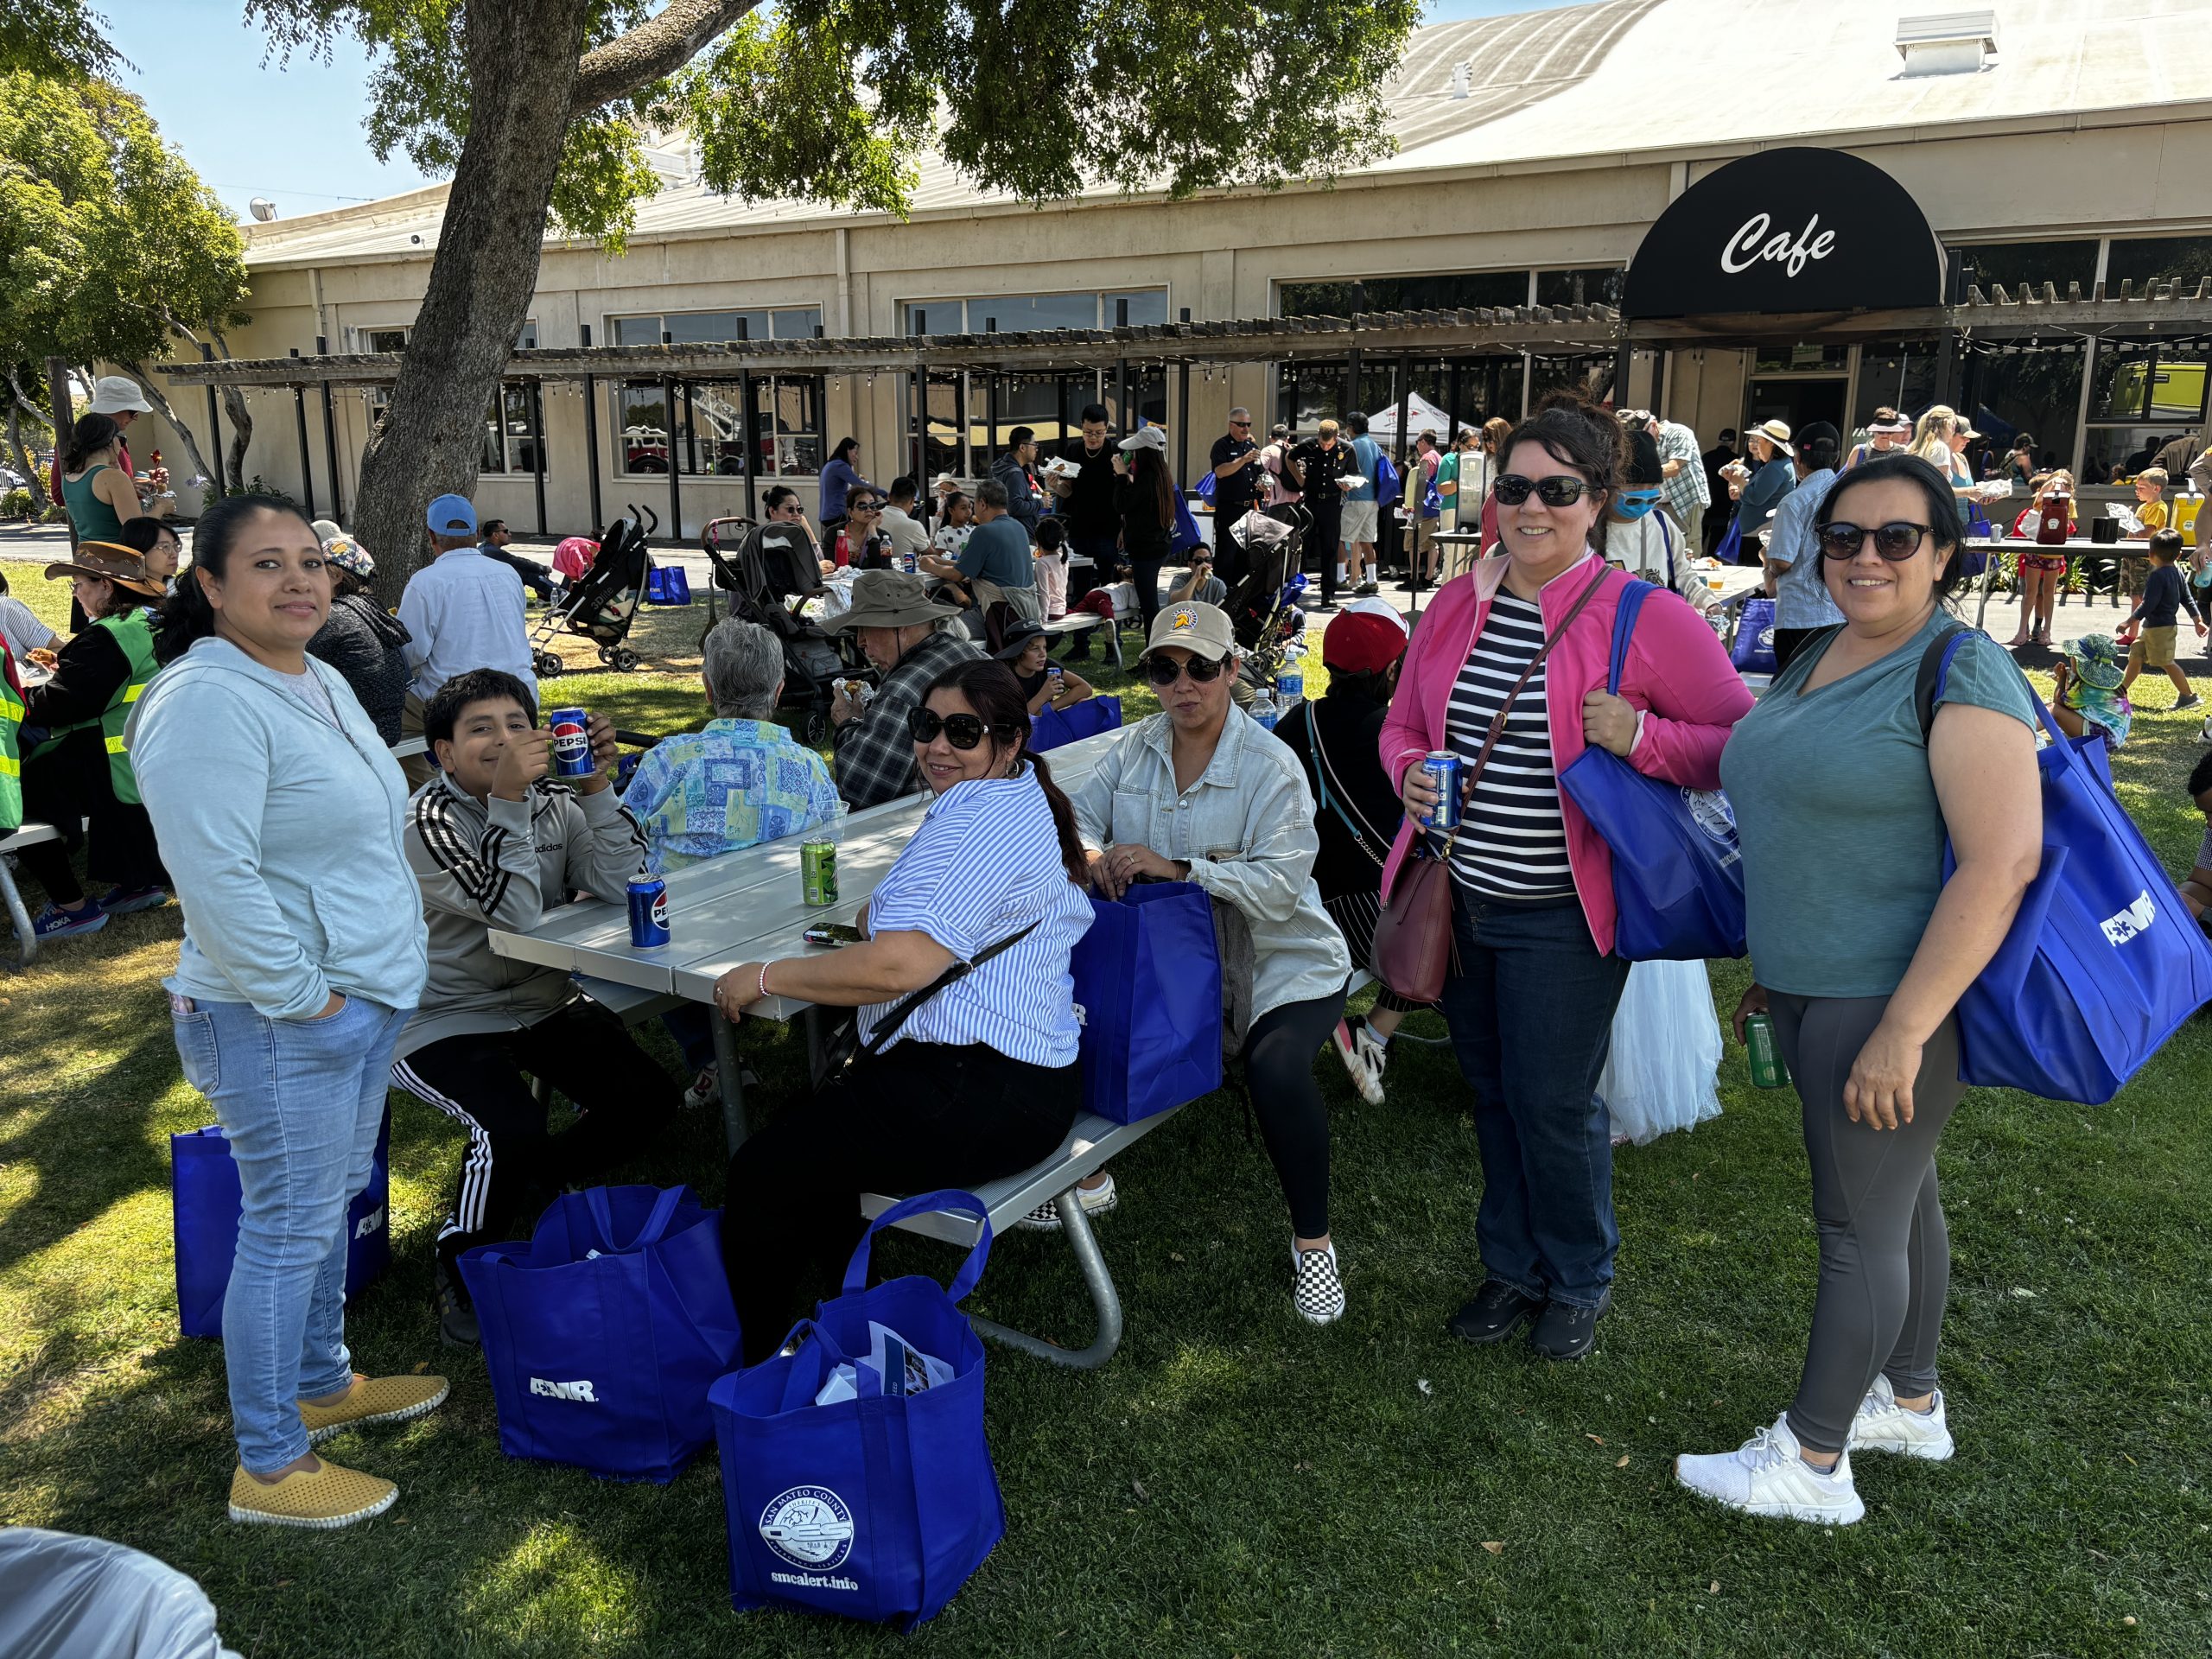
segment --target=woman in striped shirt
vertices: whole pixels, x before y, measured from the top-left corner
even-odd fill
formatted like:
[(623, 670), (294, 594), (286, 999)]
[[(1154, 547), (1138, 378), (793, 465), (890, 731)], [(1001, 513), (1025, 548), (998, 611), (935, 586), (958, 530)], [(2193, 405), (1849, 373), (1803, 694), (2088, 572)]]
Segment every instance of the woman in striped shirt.
[(1445, 750), (1461, 759), (1462, 817), (1449, 842), (1457, 967), (1441, 1003), (1471, 1089), (1484, 1181), (1476, 1230), (1487, 1278), (1450, 1327), (1471, 1343), (1500, 1342), (1533, 1319), (1537, 1351), (1560, 1360), (1586, 1355), (1610, 1299), (1618, 1236), (1611, 1198), (1610, 1117), (1594, 1096), (1628, 963), (1613, 953), (1612, 852), (1557, 786), (1557, 773), (1593, 743), (1624, 757), (1637, 771), (1689, 788), (1713, 790), (1728, 730), (1753, 704), (1709, 627), (1674, 594), (1654, 595), (1640, 612), (1618, 696), (1605, 690), (1618, 598), (1635, 578), (1605, 564), (1605, 510), (1624, 474), (1622, 429), (1607, 412), (1568, 397), (1548, 404), (1510, 435), (1495, 486), (1503, 554), (1446, 584), (1414, 632), (1379, 748), (1408, 811), (1382, 880), (1387, 897), (1437, 800), (1421, 760)]
[[(859, 915), (864, 942), (832, 952), (739, 965), (717, 981), (715, 1001), (728, 1019), (771, 994), (823, 1006), (857, 1007), (863, 1053), (810, 1103), (783, 1112), (739, 1148), (729, 1166), (723, 1249), (750, 1364), (773, 1354), (798, 1307), (801, 1281), (810, 1264), (840, 1268), (861, 1234), (860, 1195), (969, 1186), (1032, 1167), (1065, 1140), (1081, 1098), (1070, 952), (1091, 924), (1087, 863), (1068, 799), (1052, 782), (1046, 761), (1026, 750), (1028, 721), (1018, 683), (1003, 663), (975, 659), (945, 670), (908, 716), (918, 768), (934, 798), (919, 827)], [(964, 962), (976, 966), (896, 1019), (893, 1007)]]

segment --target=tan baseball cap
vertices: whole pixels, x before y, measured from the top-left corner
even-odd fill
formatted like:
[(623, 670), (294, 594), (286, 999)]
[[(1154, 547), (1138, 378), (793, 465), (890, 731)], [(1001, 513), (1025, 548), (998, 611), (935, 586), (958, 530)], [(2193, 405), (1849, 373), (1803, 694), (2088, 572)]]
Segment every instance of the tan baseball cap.
[(1169, 647), (1184, 648), (1202, 659), (1217, 660), (1233, 653), (1236, 645), (1232, 626), (1227, 614), (1217, 607), (1195, 601), (1165, 607), (1157, 615), (1144, 652), (1140, 655), (1140, 663), (1153, 652)]

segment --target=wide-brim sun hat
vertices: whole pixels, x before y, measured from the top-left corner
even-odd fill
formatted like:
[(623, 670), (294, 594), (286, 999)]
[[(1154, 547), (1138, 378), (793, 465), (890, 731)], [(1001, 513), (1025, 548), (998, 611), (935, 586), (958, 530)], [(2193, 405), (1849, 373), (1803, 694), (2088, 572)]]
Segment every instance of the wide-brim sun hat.
[(1018, 658), (1033, 641), (1049, 637), (1041, 625), (1027, 619), (1020, 619), (1007, 627), (1004, 633), (1001, 648), (994, 654), (997, 660), (1010, 663)]
[(925, 579), (915, 573), (880, 569), (860, 571), (853, 580), (849, 608), (823, 625), (828, 631), (841, 632), (857, 627), (900, 627), (918, 626), (959, 614), (959, 607), (930, 600)]
[(1786, 448), (1790, 445), (1792, 439), (1792, 429), (1787, 423), (1778, 419), (1770, 419), (1751, 429), (1747, 435), (1756, 435), (1763, 437), (1779, 447)]
[(2112, 637), (2090, 633), (2064, 643), (2060, 649), (2072, 665), (2075, 677), (2090, 689), (2117, 693), (2125, 678), (2125, 670)]
[(47, 565), (44, 574), (49, 581), (79, 575), (108, 581), (146, 598), (159, 600), (167, 595), (162, 583), (147, 575), (143, 558), (136, 550), (117, 543), (87, 540), (80, 543), (73, 559)]

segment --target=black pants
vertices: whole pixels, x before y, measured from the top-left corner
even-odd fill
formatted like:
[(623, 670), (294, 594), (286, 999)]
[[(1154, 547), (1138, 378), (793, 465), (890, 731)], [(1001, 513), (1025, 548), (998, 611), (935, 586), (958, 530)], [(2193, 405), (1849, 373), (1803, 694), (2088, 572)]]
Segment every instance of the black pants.
[(504, 549), (486, 544), (477, 550), (486, 556), (514, 569), (524, 582), (543, 601), (550, 602), (556, 587), (549, 568), (526, 558), (514, 555)]
[(1325, 1236), (1329, 1230), (1330, 1137), (1326, 1112), (1314, 1071), (1316, 1056), (1342, 1015), (1345, 993), (1339, 989), (1322, 998), (1281, 1006), (1254, 1020), (1247, 1032), (1243, 1058), (1254, 1113), (1289, 1209), (1294, 1235), (1307, 1238)]
[(1319, 555), (1323, 604), (1333, 603), (1337, 590), (1337, 569), (1341, 552), (1341, 508), (1325, 512), (1313, 511), (1313, 522), (1306, 532), (1304, 545), (1306, 552)]
[(1160, 608), (1160, 580), (1166, 561), (1165, 556), (1132, 556), (1133, 582), (1135, 588), (1146, 639), (1149, 640), (1153, 624)]
[(21, 765), (24, 820), (52, 823), (65, 838), (25, 847), (16, 855), (56, 905), (72, 904), (85, 895), (73, 868), (67, 843), (81, 820), (89, 820), (86, 865), (88, 877), (127, 891), (167, 884), (149, 815), (143, 805), (117, 801), (104, 736), (97, 728), (73, 733)]
[(1073, 1123), (1081, 1090), (1077, 1066), (1052, 1069), (1022, 1062), (982, 1045), (950, 1046), (912, 1041), (897, 1042), (878, 1056), (861, 1055), (809, 1101), (791, 1104), (741, 1145), (729, 1164), (723, 1221), (724, 1259), (742, 1330), (746, 1363), (757, 1363), (774, 1354), (802, 1307), (802, 1293), (810, 1272), (841, 1273), (864, 1229), (858, 1202), (865, 1192), (909, 1194), (944, 1187), (969, 1187), (1027, 1170), (1058, 1150)]
[(1821, 630), (1815, 628), (1776, 628), (1773, 644), (1777, 674), (1785, 668), (1807, 639)]
[[(612, 1167), (635, 1155), (671, 1121), (679, 1103), (677, 1084), (635, 1044), (617, 1017), (596, 1003), (579, 998), (531, 1027), (446, 1038), (417, 1050), (392, 1065), (393, 1082), (465, 1126), (470, 1136), (451, 1211), (440, 1230), (438, 1250), (448, 1262), (472, 1245), (504, 1239), (533, 1199), (541, 1201), (568, 1184), (595, 1184)], [(565, 1096), (581, 1114), (573, 1126), (556, 1135), (548, 1132), (546, 1106), (532, 1096), (525, 1073)]]

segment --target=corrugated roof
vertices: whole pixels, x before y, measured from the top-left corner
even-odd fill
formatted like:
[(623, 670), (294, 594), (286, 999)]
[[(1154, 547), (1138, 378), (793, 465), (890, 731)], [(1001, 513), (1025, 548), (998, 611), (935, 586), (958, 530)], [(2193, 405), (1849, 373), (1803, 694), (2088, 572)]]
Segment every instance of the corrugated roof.
[[(1904, 79), (1894, 42), (1897, 16), (1916, 0), (1883, 7), (1837, 0), (1603, 0), (1599, 3), (1418, 29), (1387, 96), (1397, 153), (1351, 169), (1352, 175), (1535, 162), (1650, 151), (1714, 151), (1811, 137), (1913, 136), (1930, 127), (2212, 102), (2212, 0), (2005, 0), (1996, 60), (1980, 73)], [(442, 185), (365, 207), (245, 227), (250, 266), (299, 265), (435, 251), (445, 196)], [(640, 204), (632, 244), (721, 230), (882, 221), (806, 202), (745, 203), (686, 184)], [(916, 214), (1012, 205), (1013, 197), (982, 191), (933, 155), (922, 159), (912, 208)], [(1469, 96), (1450, 95), (1454, 65), (1471, 65)]]

